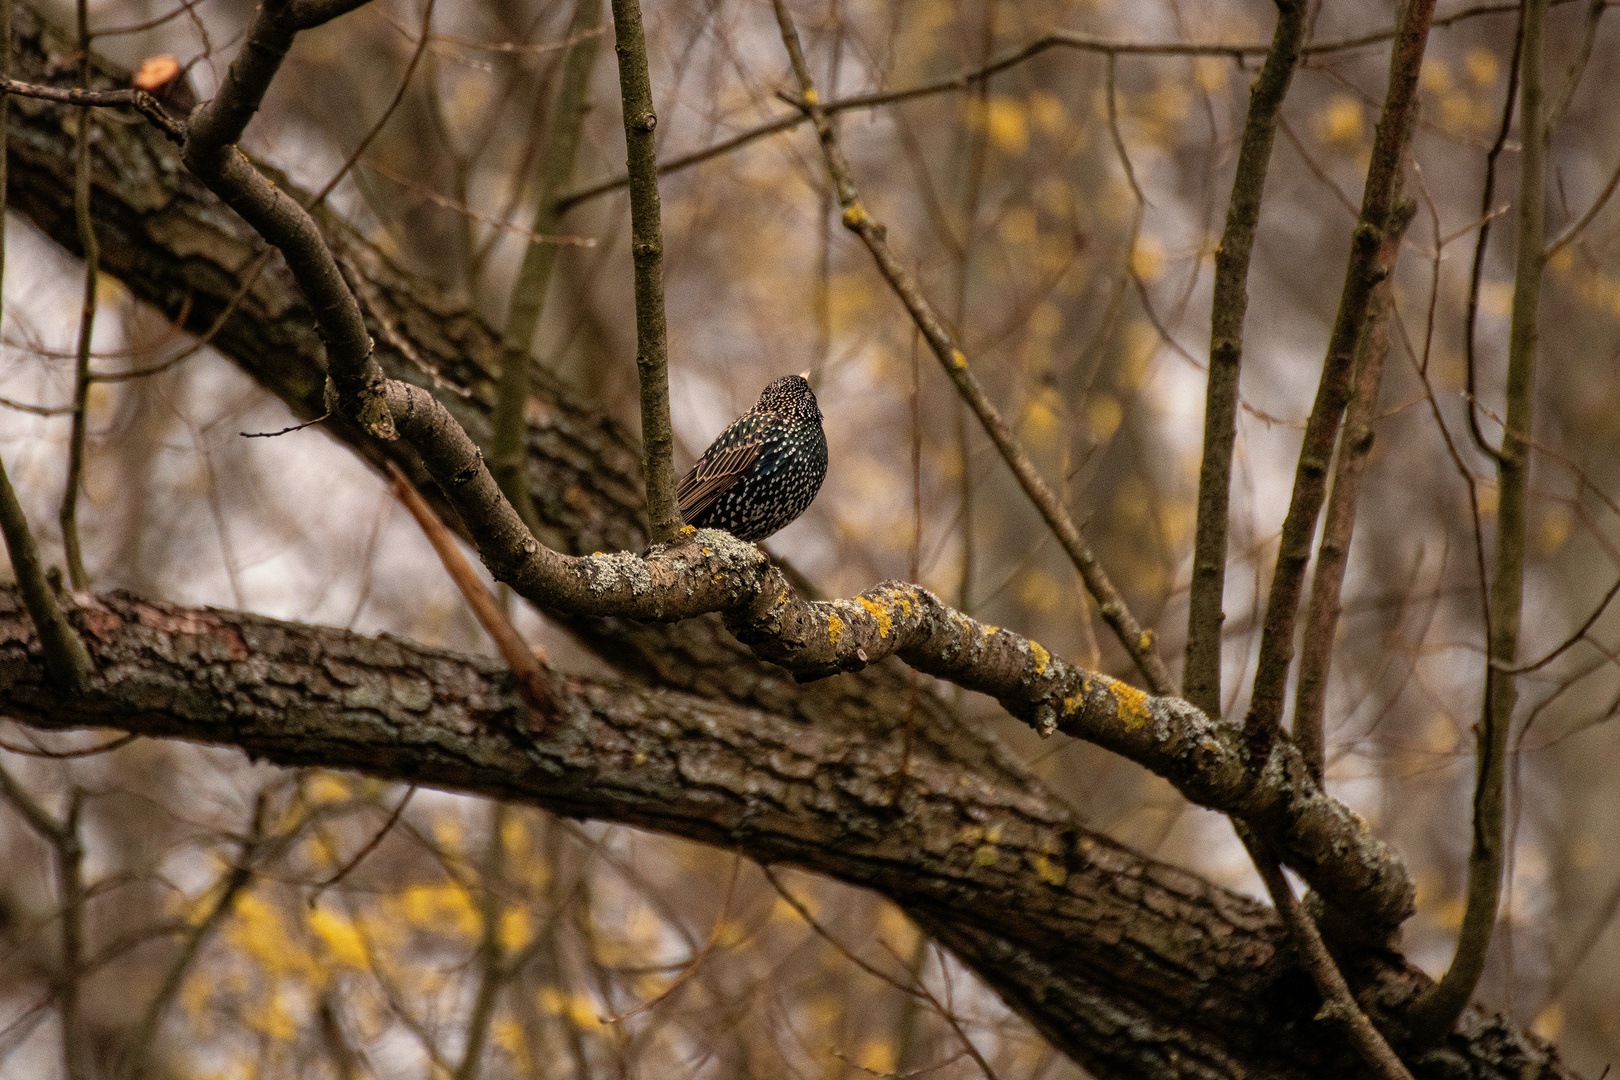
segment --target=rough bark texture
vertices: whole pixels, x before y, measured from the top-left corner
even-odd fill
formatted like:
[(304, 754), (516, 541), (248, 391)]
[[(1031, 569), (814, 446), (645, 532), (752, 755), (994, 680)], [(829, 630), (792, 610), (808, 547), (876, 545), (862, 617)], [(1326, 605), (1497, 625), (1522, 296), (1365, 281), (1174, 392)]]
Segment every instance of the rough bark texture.
[[(1030, 788), (966, 773), (950, 751), (927, 743), (914, 748), (903, 807), (890, 806), (899, 743), (880, 733), (839, 732), (754, 709), (664, 689), (570, 678), (555, 715), (527, 712), (500, 664), (383, 638), (211, 609), (187, 609), (119, 594), (83, 596), (72, 616), (100, 672), (84, 696), (55, 690), (20, 595), (0, 587), (0, 709), (26, 722), (53, 729), (103, 725), (148, 735), (239, 746), (251, 756), (286, 765), (321, 765), (544, 806), (554, 812), (642, 826), (839, 877), (887, 895), (971, 966), (1059, 1047), (1102, 1077), (1360, 1076), (1365, 1068), (1349, 1045), (1313, 1016), (1321, 1003), (1288, 952), (1272, 909), (1126, 849), (1080, 826), (1068, 809)], [(1568, 1076), (1544, 1045), (1473, 1012), (1447, 1044), (1416, 1063), (1418, 1076)], [(1366, 952), (1346, 972), (1374, 1015), (1408, 1000), (1424, 980), (1395, 955)]]
[[(1104, 1076), (1354, 1075), (1361, 1068), (1353, 1053), (1312, 1020), (1315, 994), (1289, 961), (1269, 910), (1080, 829), (1071, 811), (996, 746), (925, 697), (904, 806), (889, 807), (906, 681), (884, 667), (800, 687), (784, 672), (751, 656), (712, 616), (667, 626), (575, 617), (564, 621), (602, 656), (651, 685), (574, 682), (562, 712), (531, 732), (504, 675), (492, 665), (389, 640), (106, 596), (75, 615), (101, 671), (91, 696), (71, 700), (51, 689), (19, 599), (7, 591), (0, 602), (0, 708), (41, 727), (103, 724), (153, 735), (226, 743), (284, 764), (318, 763), (544, 805), (559, 812), (642, 825), (833, 874), (891, 895), (1066, 1052)], [(224, 312), (263, 243), (179, 167), (176, 151), (143, 125), (109, 125), (94, 160), (103, 267), (153, 306), (203, 332)], [(530, 410), (528, 476), (547, 544), (565, 552), (643, 548), (639, 449), (618, 425), (594, 415), (537, 370)], [(451, 388), (436, 395), (477, 440), (488, 443), (499, 337), (331, 219), (320, 220), (359, 294), (386, 375)], [(324, 413), (322, 355), (311, 314), (278, 258), (221, 324), (214, 344), (305, 418)], [(58, 105), (15, 100), (10, 131), (11, 195), (19, 210), (72, 251), (71, 144)], [(1464, 1031), (1420, 1064), (1419, 1075), (1564, 1075), (1547, 1050), (1498, 1022), (1468, 1014)], [(1369, 949), (1347, 965), (1347, 976), (1373, 1010), (1409, 999), (1423, 980), (1396, 957)], [(25, 11), (18, 15), (19, 75), (35, 81), (72, 49)], [(374, 463), (401, 451), (339, 421), (326, 429)]]

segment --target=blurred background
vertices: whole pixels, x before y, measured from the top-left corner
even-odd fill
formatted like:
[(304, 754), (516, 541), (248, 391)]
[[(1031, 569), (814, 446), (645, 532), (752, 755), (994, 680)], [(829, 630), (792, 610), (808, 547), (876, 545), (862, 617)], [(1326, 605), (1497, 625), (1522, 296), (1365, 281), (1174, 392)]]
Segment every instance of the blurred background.
[[(150, 1076), (983, 1076), (963, 1039), (1003, 1078), (1082, 1075), (879, 899), (792, 871), (771, 880), (731, 855), (645, 833), (421, 790), (377, 849), (335, 888), (310, 896), (384, 825), (407, 789), (336, 773), (251, 766), (240, 752), (145, 741), (71, 761), (28, 754), (102, 745), (107, 733), (48, 737), (0, 721), (0, 764), (54, 815), (81, 793), (90, 936), (82, 1008), (105, 1074), (169, 971), (181, 980), (146, 1064)], [(1212, 273), (1250, 83), (1261, 58), (1119, 56), (1055, 47), (973, 87), (838, 115), (838, 129), (869, 207), (961, 338), (986, 385), (1175, 669), (1184, 646)], [(818, 502), (769, 546), (833, 596), (910, 575), (972, 615), (1037, 638), (1058, 654), (1129, 680), (1134, 672), (993, 448), (972, 423), (859, 244), (839, 226), (816, 145), (806, 125), (670, 173), (662, 182), (673, 401), (681, 469), (777, 375), (812, 369), (833, 459)], [(1479, 555), (1464, 469), (1475, 478), (1489, 559), (1495, 473), (1467, 436), (1464, 352), (1470, 265), (1489, 216), (1475, 345), (1482, 428), (1498, 437), (1511, 282), (1518, 129), (1508, 131), (1490, 200), (1482, 200), (1485, 164), (1502, 128), (1516, 29), (1509, 6), (1442, 5), (1422, 73), (1421, 121), (1406, 190), (1418, 203), (1396, 274), (1393, 344), (1351, 558), (1328, 702), (1330, 788), (1400, 849), (1420, 887), (1403, 945), (1432, 974), (1445, 969), (1460, 918), (1483, 658)], [(318, 430), (247, 440), (293, 423), (284, 406), (206, 348), (154, 375), (93, 386), (81, 529), (93, 587), (389, 633), (473, 653), (490, 648), (418, 531), (370, 470)], [(429, 39), (389, 119), (329, 199), (390, 255), (500, 326), (533, 219), (575, 3), (378, 1), (300, 38), (246, 138), (247, 149), (318, 190), (388, 110), (427, 26)], [(1251, 274), (1225, 610), (1227, 714), (1242, 715), (1282, 515), (1342, 276), (1389, 59), (1382, 40), (1309, 54), (1283, 107)], [(1510, 770), (1511, 880), (1481, 999), (1556, 1041), (1573, 1066), (1597, 1076), (1620, 1052), (1620, 811), (1616, 616), (1602, 616), (1582, 643), (1522, 681)], [(1603, 210), (1551, 260), (1543, 300), (1523, 658), (1541, 657), (1586, 621), (1620, 571), (1620, 208)], [(816, 0), (791, 4), (825, 100), (940, 81), (1062, 28), (1114, 41), (1268, 43), (1275, 15), (1266, 3)], [(6, 223), (0, 450), (50, 562), (59, 563), (68, 419), (17, 408), (69, 403), (84, 268), (13, 214)], [(662, 160), (700, 150), (791, 111), (775, 94), (793, 84), (769, 2), (669, 0), (645, 7)], [(1078, 741), (1042, 742), (987, 700), (923, 681), (1017, 749), (1101, 831), (1225, 885), (1263, 895), (1227, 825), (1135, 766)], [(534, 352), (588, 401), (637, 425), (627, 202), (621, 187), (575, 201), (557, 229), (596, 244), (560, 246)], [(0, 813), (0, 1078), (59, 1075), (50, 989), (56, 907), (51, 850), (9, 810)], [(1602, 18), (1584, 60), (1590, 7), (1554, 5), (1545, 66), (1550, 90), (1572, 87), (1550, 143), (1548, 238), (1583, 218), (1620, 166), (1620, 28)], [(255, 6), (243, 0), (90, 3), (96, 49), (126, 65), (172, 53), (202, 98), (215, 89)], [(97, 370), (145, 370), (191, 347), (105, 277), (93, 343)], [(607, 14), (570, 191), (622, 173), (625, 153)], [(1359, 1), (1312, 5), (1312, 41), (1330, 46), (1390, 28), (1393, 4)], [(517, 625), (577, 670), (600, 664), (524, 610)], [(233, 907), (182, 970), (178, 946), (232, 888)], [(485, 927), (515, 964), (490, 988)], [(256, 856), (250, 881), (230, 882), (246, 845)]]

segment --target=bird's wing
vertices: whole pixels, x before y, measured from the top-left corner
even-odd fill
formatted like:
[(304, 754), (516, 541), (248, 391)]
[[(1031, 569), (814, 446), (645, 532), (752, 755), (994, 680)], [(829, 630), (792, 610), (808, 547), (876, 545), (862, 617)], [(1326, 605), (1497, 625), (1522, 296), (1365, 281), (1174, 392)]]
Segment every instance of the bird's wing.
[(762, 443), (755, 441), (730, 447), (715, 453), (706, 453), (680, 481), (677, 488), (678, 503), (683, 519), (689, 521), (707, 509), (751, 467), (760, 455)]

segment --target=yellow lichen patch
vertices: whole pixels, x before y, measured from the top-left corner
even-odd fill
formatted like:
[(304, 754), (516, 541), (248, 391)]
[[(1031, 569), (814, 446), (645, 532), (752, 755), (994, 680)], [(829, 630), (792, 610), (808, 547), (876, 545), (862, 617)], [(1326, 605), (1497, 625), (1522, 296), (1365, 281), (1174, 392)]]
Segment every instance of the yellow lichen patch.
[(1078, 711), (1081, 699), (1077, 696), (1071, 696), (1065, 698), (1063, 703), (1064, 707), (1063, 711), (1065, 716), (1072, 716)]
[(680, 534), (684, 536), (693, 536), (698, 531), (696, 527), (691, 525), (684, 525), (680, 531)]
[(968, 361), (966, 355), (959, 349), (952, 349), (951, 360), (953, 368), (960, 370), (965, 369), (968, 365)]
[(988, 638), (996, 633), (1000, 630), (1000, 626), (984, 625), (980, 629), (984, 637)]
[(805, 89), (803, 96), (807, 105), (815, 105), (819, 103), (819, 96), (814, 88)]
[(1143, 726), (1149, 718), (1147, 703), (1147, 696), (1144, 692), (1119, 681), (1110, 679), (1108, 687), (1117, 701), (1117, 714), (1125, 729), (1133, 731)]
[(1030, 641), (1030, 651), (1035, 663), (1035, 674), (1040, 675), (1046, 671), (1051, 659), (1050, 653), (1037, 642)]
[(1037, 855), (1033, 861), (1033, 867), (1040, 878), (1055, 887), (1061, 887), (1066, 883), (1067, 875), (1066, 870), (1054, 863), (1044, 855)]
[(999, 851), (994, 844), (984, 844), (975, 851), (974, 861), (977, 866), (986, 867), (995, 865)]
[(892, 618), (887, 610), (880, 605), (864, 597), (856, 597), (856, 601), (873, 617), (877, 624), (879, 630), (880, 638), (887, 638), (892, 628)]
[(842, 222), (847, 229), (857, 229), (869, 220), (869, 216), (860, 203), (856, 202), (843, 211)]
[(830, 644), (836, 647), (840, 639), (844, 629), (844, 624), (837, 614), (829, 614), (828, 619), (828, 633)]
[[(970, 825), (964, 827), (960, 830), (959, 838), (963, 844), (978, 844), (984, 837), (984, 831), (982, 827)], [(962, 779), (966, 782), (966, 778)]]

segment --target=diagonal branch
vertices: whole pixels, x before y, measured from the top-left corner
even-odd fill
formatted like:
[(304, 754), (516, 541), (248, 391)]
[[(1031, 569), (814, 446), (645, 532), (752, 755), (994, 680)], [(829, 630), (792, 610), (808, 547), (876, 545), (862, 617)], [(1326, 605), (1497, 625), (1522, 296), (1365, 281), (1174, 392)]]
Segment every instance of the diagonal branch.
[(886, 228), (871, 218), (860, 199), (850, 170), (825, 111), (821, 107), (792, 22), (781, 0), (775, 0), (777, 18), (799, 82), (804, 106), (816, 128), (841, 208), (845, 227), (859, 236), (961, 396), (971, 408), (1029, 498), (1058, 539), (1097, 602), (1100, 611), (1155, 694), (1172, 693), (1173, 683), (1155, 648), (1151, 631), (1143, 629), (1079, 532), (1070, 514), (1039, 473), (969, 368), (968, 358), (956, 343), (914, 279), (887, 244)]

